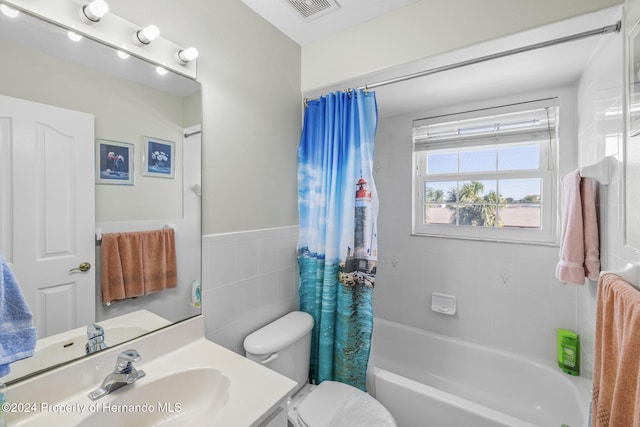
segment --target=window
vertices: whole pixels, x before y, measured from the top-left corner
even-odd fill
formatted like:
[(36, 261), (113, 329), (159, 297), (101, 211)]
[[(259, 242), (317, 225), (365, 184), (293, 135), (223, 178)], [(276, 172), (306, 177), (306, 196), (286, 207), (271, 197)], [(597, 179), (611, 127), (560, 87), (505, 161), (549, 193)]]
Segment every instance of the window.
[(416, 171), (414, 205), (414, 232), (418, 234), (517, 241), (543, 242), (552, 243), (555, 239), (555, 201), (556, 193), (553, 175), (553, 153), (556, 142), (557, 109), (554, 99), (543, 100), (453, 115), (416, 120), (413, 129), (415, 167)]

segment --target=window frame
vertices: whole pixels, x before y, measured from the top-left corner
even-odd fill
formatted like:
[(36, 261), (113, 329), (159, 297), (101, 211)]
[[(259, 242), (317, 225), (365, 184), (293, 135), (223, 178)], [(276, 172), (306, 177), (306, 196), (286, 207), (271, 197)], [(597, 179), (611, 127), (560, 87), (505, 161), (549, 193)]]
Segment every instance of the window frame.
[[(558, 204), (557, 175), (557, 160), (558, 132), (559, 109), (555, 97), (545, 100), (486, 109), (414, 121), (413, 169), (414, 173), (413, 186), (412, 235), (425, 236), (538, 244), (557, 244), (557, 208)], [(438, 224), (425, 224), (425, 197), (423, 193), (426, 182), (451, 181), (461, 182), (505, 179), (508, 178), (542, 178), (541, 199), (541, 229), (529, 229), (509, 227), (478, 227), (462, 225)], [(493, 116), (494, 112), (502, 113), (527, 109), (531, 105), (537, 106), (542, 104), (555, 110), (555, 121), (553, 133), (536, 131), (514, 136), (510, 135), (500, 141), (498, 136), (480, 135), (476, 137), (452, 138), (444, 141), (440, 139), (430, 142), (424, 137), (417, 143), (416, 127), (431, 123), (443, 123), (453, 119), (462, 120)], [(495, 171), (442, 173), (428, 174), (427, 167), (427, 155), (441, 151), (461, 151), (475, 149), (485, 146), (502, 147), (529, 143), (540, 144), (540, 164), (538, 169), (525, 169), (501, 171), (496, 167)]]

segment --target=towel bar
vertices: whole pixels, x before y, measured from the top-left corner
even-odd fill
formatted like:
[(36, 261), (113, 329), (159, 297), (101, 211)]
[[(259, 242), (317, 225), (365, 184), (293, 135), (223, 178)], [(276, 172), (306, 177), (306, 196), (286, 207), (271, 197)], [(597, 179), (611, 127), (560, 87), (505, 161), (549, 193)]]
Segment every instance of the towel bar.
[[(96, 228), (95, 233), (96, 246), (100, 246), (101, 245), (102, 235), (102, 229), (100, 228)], [(164, 224), (163, 228), (170, 228), (175, 230), (176, 228), (174, 223), (167, 223), (165, 224)]]
[(599, 276), (609, 273), (615, 274), (621, 277), (638, 289), (640, 289), (640, 264), (629, 263), (622, 268), (618, 270), (602, 271)]
[(615, 160), (614, 156), (607, 156), (596, 164), (585, 166), (580, 168), (580, 174), (582, 177), (595, 179), (596, 180), (603, 185), (609, 185), (614, 171), (614, 167), (613, 163)]

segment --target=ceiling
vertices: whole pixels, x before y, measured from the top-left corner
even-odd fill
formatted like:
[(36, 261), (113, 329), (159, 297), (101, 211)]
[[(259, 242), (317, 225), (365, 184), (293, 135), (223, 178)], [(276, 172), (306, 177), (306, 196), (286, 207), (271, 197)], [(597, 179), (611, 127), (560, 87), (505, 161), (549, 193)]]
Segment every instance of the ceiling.
[[(317, 41), (346, 29), (375, 18), (421, 0), (307, 0), (307, 4), (316, 3), (337, 3), (339, 7), (326, 14), (318, 13), (312, 16), (308, 22), (291, 6), (287, 0), (241, 0), (248, 6), (268, 21), (295, 42), (302, 46)], [(290, 0), (294, 2), (306, 3), (304, 0)]]
[[(438, 107), (454, 105), (571, 84), (579, 78), (601, 37), (615, 37), (611, 35), (591, 37), (525, 53), (510, 56), (381, 87), (375, 88), (380, 118), (428, 110)], [(613, 24), (620, 10), (616, 7), (585, 15), (525, 32), (412, 63), (375, 73), (303, 95), (312, 99), (331, 91), (356, 87), (456, 63), (590, 30)], [(287, 2), (305, 0), (241, 0), (248, 6), (301, 46), (317, 41), (359, 24), (413, 3), (419, 0), (338, 0), (340, 8), (307, 22)], [(306, 0), (310, 3), (325, 0)]]

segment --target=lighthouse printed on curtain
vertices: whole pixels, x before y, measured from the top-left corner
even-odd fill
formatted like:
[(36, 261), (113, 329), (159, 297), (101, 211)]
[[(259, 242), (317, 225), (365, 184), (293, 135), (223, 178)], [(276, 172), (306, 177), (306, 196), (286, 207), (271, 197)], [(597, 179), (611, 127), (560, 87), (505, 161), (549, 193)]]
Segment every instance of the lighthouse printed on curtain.
[(347, 252), (339, 267), (339, 281), (345, 285), (350, 286), (358, 284), (366, 286), (373, 287), (374, 285), (377, 262), (377, 239), (376, 224), (374, 212), (370, 211), (372, 203), (372, 192), (367, 189), (367, 181), (361, 176), (356, 184), (355, 201), (354, 244), (354, 248), (347, 247)]

